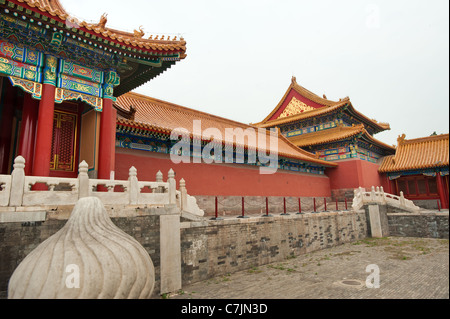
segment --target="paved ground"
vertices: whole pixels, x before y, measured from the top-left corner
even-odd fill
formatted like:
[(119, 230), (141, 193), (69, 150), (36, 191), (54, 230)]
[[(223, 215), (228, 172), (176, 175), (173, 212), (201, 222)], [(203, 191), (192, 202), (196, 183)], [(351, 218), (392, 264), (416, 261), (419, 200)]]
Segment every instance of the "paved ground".
[[(170, 299), (311, 299), (325, 298), (330, 299), (402, 299), (406, 298), (433, 299), (449, 298), (449, 241), (445, 239), (399, 238), (390, 237), (379, 239), (370, 238), (353, 243), (300, 256), (278, 263), (263, 266), (235, 273), (186, 286), (178, 294), (169, 296)], [(367, 265), (377, 265), (379, 270), (379, 288), (366, 288), (366, 280), (369, 275), (375, 275), (375, 271), (366, 272)], [(370, 284), (376, 283), (371, 279)]]

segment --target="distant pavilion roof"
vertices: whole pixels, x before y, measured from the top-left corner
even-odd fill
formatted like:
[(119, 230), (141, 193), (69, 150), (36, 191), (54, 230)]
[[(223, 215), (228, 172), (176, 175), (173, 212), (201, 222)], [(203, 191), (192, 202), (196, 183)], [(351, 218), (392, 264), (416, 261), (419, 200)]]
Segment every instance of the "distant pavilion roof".
[[(374, 128), (375, 132), (379, 132), (391, 129), (388, 123), (380, 123), (375, 120), (369, 118), (356, 110), (355, 110), (348, 97), (343, 98), (338, 101), (334, 101), (326, 99), (325, 96), (322, 98), (296, 83), (296, 77), (292, 77), (291, 84), (278, 104), (268, 116), (262, 121), (253, 125), (260, 127), (272, 127), (295, 122), (319, 116), (338, 111), (342, 109), (347, 109), (351, 115), (357, 118), (366, 125)], [(292, 100), (297, 97), (302, 99), (305, 102), (300, 102), (304, 107), (293, 113), (286, 116), (282, 116), (284, 111), (283, 106), (287, 104), (287, 100), (290, 96)]]
[(319, 131), (301, 135), (296, 136), (289, 139), (293, 144), (299, 147), (304, 147), (316, 145), (329, 143), (342, 140), (353, 137), (360, 137), (365, 139), (375, 145), (388, 151), (388, 153), (395, 153), (395, 148), (380, 141), (374, 138), (368, 133), (363, 124), (358, 125), (348, 126), (340, 125), (334, 128)]
[[(245, 124), (210, 114), (185, 107), (132, 92), (130, 92), (117, 98), (116, 107), (119, 111), (118, 114), (129, 114), (133, 118), (127, 118), (119, 116), (117, 120), (118, 125), (131, 127), (137, 130), (148, 130), (168, 134), (177, 128), (184, 128), (188, 130), (193, 138), (193, 120), (200, 120), (202, 130), (209, 128), (217, 128), (225, 138), (225, 129), (232, 129), (239, 128), (244, 131), (249, 128), (257, 130), (257, 127)], [(335, 167), (337, 164), (318, 159), (316, 155), (301, 149), (297, 147), (290, 142), (277, 129), (278, 139), (278, 155), (328, 167)], [(236, 145), (235, 141), (226, 141), (224, 137), (221, 142), (230, 143)], [(246, 142), (243, 148), (252, 148)]]
[(404, 134), (398, 138), (398, 144), (395, 155), (388, 156), (384, 158), (382, 164), (380, 165), (379, 172), (384, 173), (433, 168), (449, 166), (449, 134), (444, 134), (408, 140), (405, 139), (405, 134)]

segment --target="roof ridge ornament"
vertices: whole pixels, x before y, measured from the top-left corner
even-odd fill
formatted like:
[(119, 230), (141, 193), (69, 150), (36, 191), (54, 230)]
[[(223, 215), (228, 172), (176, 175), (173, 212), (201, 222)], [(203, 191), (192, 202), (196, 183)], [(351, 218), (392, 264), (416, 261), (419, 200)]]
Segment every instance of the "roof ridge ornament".
[(139, 28), (139, 32), (138, 30), (134, 30), (134, 38), (139, 38), (139, 39), (143, 37), (145, 34), (145, 32), (143, 30), (143, 26), (140, 26)]
[(108, 15), (107, 13), (103, 13), (103, 14), (100, 18), (99, 22), (96, 26), (100, 28), (101, 30), (105, 30), (105, 28), (107, 21), (107, 15)]
[(402, 135), (397, 138), (397, 142), (398, 146), (399, 146), (405, 142), (406, 135), (404, 132)]

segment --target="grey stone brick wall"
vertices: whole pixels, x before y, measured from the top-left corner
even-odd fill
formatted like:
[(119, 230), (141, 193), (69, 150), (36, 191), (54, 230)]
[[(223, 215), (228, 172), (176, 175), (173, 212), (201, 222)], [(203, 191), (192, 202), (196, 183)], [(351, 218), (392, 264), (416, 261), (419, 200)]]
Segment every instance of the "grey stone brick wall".
[[(182, 281), (183, 285), (270, 263), (282, 261), (291, 256), (297, 256), (349, 242), (360, 240), (369, 236), (368, 224), (365, 210), (357, 212), (334, 212), (283, 216), (277, 215), (267, 218), (257, 216), (247, 219), (230, 218), (218, 221), (190, 222), (182, 219), (181, 238)], [(17, 265), (35, 248), (46, 239), (58, 231), (65, 224), (66, 220), (48, 220), (41, 223), (0, 223), (0, 298), (5, 298), (9, 279)], [(407, 213), (388, 213), (387, 216), (390, 236), (449, 238), (448, 223), (448, 212), (422, 212), (417, 214)], [(158, 296), (160, 289), (160, 221), (158, 215), (143, 215), (128, 217), (113, 217), (112, 220), (117, 226), (140, 242), (150, 255), (155, 267), (155, 283), (154, 296)]]
[(348, 213), (328, 213), (282, 216), (278, 216), (270, 218), (254, 218), (247, 220), (229, 220), (218, 221), (208, 226), (190, 226), (181, 229), (182, 243), (182, 273), (183, 283), (191, 283), (249, 268), (284, 260), (290, 256), (295, 256), (345, 243), (354, 241), (367, 237), (366, 217), (364, 212), (357, 213), (352, 212)]
[[(9, 279), (16, 268), (25, 257), (41, 243), (54, 234), (65, 225), (66, 220), (48, 220), (44, 222), (34, 223), (0, 223), (0, 298), (6, 298)], [(158, 295), (160, 288), (160, 254), (159, 249), (160, 245), (159, 228), (159, 216), (138, 216), (136, 217), (117, 217), (111, 218), (114, 224), (137, 240), (147, 251), (152, 259), (155, 269), (155, 284), (154, 295)]]
[(56, 220), (51, 220), (51, 221), (31, 223), (0, 223), (0, 297), (6, 297), (7, 288), (9, 279), (14, 270), (27, 255), (39, 245), (39, 244), (62, 228), (66, 221)]
[(394, 213), (388, 214), (389, 231), (391, 236), (408, 237), (437, 238), (449, 239), (449, 213), (448, 212), (432, 212), (408, 213)]

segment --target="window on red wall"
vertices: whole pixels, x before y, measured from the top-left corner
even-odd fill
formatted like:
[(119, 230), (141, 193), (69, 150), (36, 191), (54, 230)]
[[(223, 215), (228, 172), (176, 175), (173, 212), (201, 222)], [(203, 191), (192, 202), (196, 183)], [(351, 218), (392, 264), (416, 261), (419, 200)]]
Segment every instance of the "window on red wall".
[(408, 180), (408, 194), (411, 195), (416, 195), (417, 197), (416, 180), (417, 179), (411, 179), (413, 180)]
[(426, 195), (427, 193), (427, 183), (425, 179), (421, 179), (417, 180), (418, 191), (419, 195)]
[(436, 180), (433, 178), (434, 179), (429, 178), (428, 180), (427, 178), (428, 183), (429, 193), (432, 194), (437, 195), (438, 193)]
[(406, 197), (413, 198), (435, 198), (438, 194), (436, 179), (435, 177), (430, 177), (422, 175), (418, 175), (414, 176), (402, 177), (396, 180), (399, 195), (401, 190)]
[(405, 194), (407, 194), (406, 181), (401, 179), (400, 178), (397, 182), (397, 188), (399, 193), (402, 192)]

